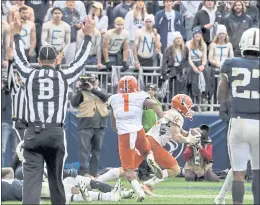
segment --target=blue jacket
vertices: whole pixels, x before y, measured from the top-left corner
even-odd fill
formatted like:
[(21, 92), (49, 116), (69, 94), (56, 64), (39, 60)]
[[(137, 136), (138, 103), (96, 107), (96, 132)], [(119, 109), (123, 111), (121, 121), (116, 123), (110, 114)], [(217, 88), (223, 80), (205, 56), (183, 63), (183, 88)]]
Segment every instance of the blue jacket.
[[(168, 26), (168, 20), (165, 13), (165, 9), (164, 9), (157, 12), (155, 18), (155, 28), (156, 28), (158, 33), (160, 34), (162, 46), (162, 52), (164, 52), (164, 51), (167, 46)], [(176, 11), (175, 10), (175, 14), (174, 29), (175, 31), (179, 31), (182, 35), (184, 40), (186, 37), (184, 23), (183, 19), (180, 13)]]

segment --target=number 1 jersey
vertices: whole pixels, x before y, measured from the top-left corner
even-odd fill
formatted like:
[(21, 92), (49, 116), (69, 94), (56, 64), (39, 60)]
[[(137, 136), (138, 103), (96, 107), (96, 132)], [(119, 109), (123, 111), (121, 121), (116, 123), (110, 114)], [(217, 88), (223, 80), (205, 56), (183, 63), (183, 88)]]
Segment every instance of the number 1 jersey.
[(108, 100), (108, 104), (113, 110), (114, 116), (116, 120), (116, 125), (118, 132), (119, 135), (129, 133), (140, 131), (143, 128), (142, 123), (142, 118), (144, 106), (143, 104), (144, 104), (145, 99), (150, 98), (149, 94), (145, 92), (137, 92), (135, 93), (130, 93), (120, 94), (122, 93), (112, 95)]

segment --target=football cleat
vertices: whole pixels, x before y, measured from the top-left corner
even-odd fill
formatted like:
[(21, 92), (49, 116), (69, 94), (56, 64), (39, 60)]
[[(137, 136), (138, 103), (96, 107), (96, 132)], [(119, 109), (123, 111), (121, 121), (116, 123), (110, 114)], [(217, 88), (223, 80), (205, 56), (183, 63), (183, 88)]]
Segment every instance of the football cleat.
[(134, 193), (135, 193), (133, 189), (128, 190), (123, 188), (122, 190), (121, 188), (121, 197), (122, 199), (126, 199), (133, 198)]
[(219, 204), (225, 204), (225, 198), (218, 196), (217, 196), (214, 201), (214, 204), (218, 205)]
[(152, 194), (153, 187), (147, 184), (143, 184), (143, 186), (142, 187), (145, 193), (145, 194), (149, 195), (153, 195)]
[(145, 198), (145, 194), (143, 189), (139, 189), (141, 190), (137, 193), (137, 196), (136, 201), (138, 202), (142, 202)]
[(112, 201), (121, 201), (121, 190), (122, 184), (121, 179), (118, 179), (112, 191), (111, 190), (112, 197)]
[(88, 192), (87, 185), (88, 187), (87, 183), (84, 183), (83, 181), (79, 181), (81, 182), (78, 182), (78, 187), (81, 194), (84, 200), (84, 201), (88, 202), (92, 202), (92, 197), (90, 197)]
[(148, 160), (147, 158), (147, 163), (149, 167), (150, 167), (157, 178), (161, 179), (163, 178), (163, 174), (162, 170), (159, 166), (154, 160), (154, 159), (149, 158)]

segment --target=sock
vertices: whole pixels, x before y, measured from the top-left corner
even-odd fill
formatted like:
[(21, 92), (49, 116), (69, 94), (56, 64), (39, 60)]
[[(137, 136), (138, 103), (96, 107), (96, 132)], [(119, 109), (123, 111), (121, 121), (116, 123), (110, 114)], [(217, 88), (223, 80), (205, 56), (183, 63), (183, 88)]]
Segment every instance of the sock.
[(241, 203), (242, 204), (243, 202), (245, 189), (244, 186), (244, 182), (240, 181), (233, 181), (232, 188), (232, 194), (233, 204), (237, 203)]
[(107, 172), (97, 178), (97, 181), (104, 182), (115, 179), (118, 179), (120, 176), (120, 168), (113, 168), (111, 169)]
[(224, 200), (226, 195), (226, 194), (229, 190), (230, 192), (232, 188), (233, 176), (233, 170), (231, 169), (229, 170), (223, 185), (222, 186), (222, 187), (219, 193), (219, 197), (223, 198)]
[(76, 195), (72, 195), (71, 200), (71, 201), (80, 202), (84, 201), (84, 200), (81, 194), (74, 194)]
[(73, 196), (74, 195), (65, 193), (66, 197), (66, 199), (65, 204), (68, 205), (69, 205), (73, 198)]
[(95, 201), (101, 201), (102, 200), (101, 195), (103, 193), (91, 191), (88, 191), (90, 197), (92, 197), (92, 200)]
[(158, 179), (158, 178), (154, 176), (154, 177), (144, 182), (144, 184), (146, 184), (150, 186), (154, 186), (154, 185), (159, 183), (163, 181), (167, 178), (168, 178), (168, 173), (167, 169), (164, 169), (163, 172), (163, 179)]
[(252, 190), (254, 198), (254, 204), (260, 204), (259, 195), (259, 184), (260, 176), (259, 178), (260, 172), (260, 170), (257, 170), (253, 171), (254, 173), (252, 184)]
[(135, 179), (131, 182), (131, 184), (136, 193), (139, 193), (140, 189), (141, 191), (141, 186), (139, 182)]
[(113, 188), (114, 187), (108, 184), (105, 184), (105, 183), (98, 181), (92, 180), (91, 179), (90, 184), (91, 189), (97, 189), (101, 192), (105, 193), (107, 192), (111, 192), (111, 191)]

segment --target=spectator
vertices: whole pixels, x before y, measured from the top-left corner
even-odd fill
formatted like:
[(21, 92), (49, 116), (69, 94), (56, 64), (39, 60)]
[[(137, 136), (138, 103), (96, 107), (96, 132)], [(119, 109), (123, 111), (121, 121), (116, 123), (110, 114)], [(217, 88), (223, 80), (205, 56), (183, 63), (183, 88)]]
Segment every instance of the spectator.
[(99, 164), (99, 159), (104, 137), (104, 130), (107, 126), (107, 121), (108, 111), (107, 107), (106, 102), (108, 98), (107, 93), (99, 88), (99, 81), (97, 75), (92, 74), (88, 76), (81, 76), (82, 80), (77, 83), (77, 86), (79, 89), (73, 97), (71, 101), (72, 106), (79, 107), (77, 116), (78, 120), (78, 124), (79, 146), (79, 159), (80, 165), (79, 174), (83, 176), (87, 174), (87, 172), (92, 176), (96, 177), (98, 172)]
[(220, 14), (221, 12), (222, 19), (223, 19), (228, 15), (230, 14), (231, 10), (231, 3), (233, 2), (229, 1), (216, 1), (216, 4), (217, 10)]
[(209, 129), (210, 128), (206, 125), (201, 125), (200, 128), (202, 137), (201, 138), (201, 142), (198, 143), (192, 146), (188, 145), (187, 145), (185, 150), (183, 154), (183, 157), (186, 162), (184, 169), (185, 171), (185, 180), (188, 181), (198, 181), (203, 177), (205, 181), (215, 182), (219, 182), (219, 178), (212, 170), (213, 163), (212, 156), (212, 144), (211, 140), (208, 135)]
[(228, 58), (233, 58), (234, 56), (232, 44), (229, 41), (229, 36), (228, 38), (226, 27), (223, 25), (218, 25), (217, 30), (217, 34), (215, 38), (211, 44), (210, 45), (208, 59), (211, 64), (214, 68), (220, 69), (220, 68), (225, 60)]
[[(101, 33), (95, 28), (94, 27), (94, 32), (92, 36), (92, 44), (88, 59), (87, 60), (87, 65), (97, 65), (97, 68), (100, 69), (103, 67), (102, 62), (101, 42)], [(80, 46), (84, 39), (85, 34), (84, 34), (82, 30), (79, 30), (77, 36), (77, 49), (75, 50), (78, 50)]]
[[(155, 125), (158, 119), (157, 115), (156, 114), (153, 109), (145, 109), (143, 112), (142, 124), (146, 133)], [(149, 166), (148, 167), (147, 162), (146, 160), (142, 160), (144, 161), (139, 165), (138, 170), (138, 176), (140, 180), (146, 181), (149, 179), (150, 179), (151, 170)], [(155, 94), (156, 96), (156, 88), (157, 88), (155, 84), (147, 84), (145, 89), (148, 94), (150, 95), (150, 99), (156, 101), (159, 106), (162, 107), (160, 102), (156, 99)]]
[(239, 57), (237, 56), (241, 56), (241, 52), (239, 46), (239, 44), (242, 34), (247, 30), (253, 26), (253, 23), (251, 17), (246, 14), (246, 9), (244, 3), (240, 0), (236, 0), (232, 5), (231, 12), (224, 20), (224, 25), (225, 25), (227, 29), (227, 33), (230, 38), (230, 41), (233, 47), (234, 51), (234, 56)]
[[(36, 62), (35, 56), (36, 56), (35, 52), (36, 42), (36, 30), (34, 22), (29, 21), (29, 10), (27, 6), (23, 6), (19, 8), (19, 12), (21, 20), (22, 25), (21, 36), (22, 41), (24, 44), (25, 53), (26, 57), (30, 63), (35, 62)], [(13, 33), (14, 25), (13, 21), (10, 25), (10, 26), (12, 33), (11, 47), (13, 48)], [(34, 60), (33, 58), (34, 56)]]
[(10, 27), (8, 23), (6, 21), (2, 20), (1, 23), (2, 27), (1, 32), (2, 39), (1, 37), (2, 42), (1, 53), (2, 54), (1, 59), (2, 59), (1, 64), (4, 68), (7, 68), (8, 66), (8, 61), (10, 58), (11, 51), (10, 48)]
[(80, 16), (79, 12), (74, 8), (76, 8), (76, 4), (75, 0), (67, 0), (66, 3), (66, 7), (62, 9), (63, 12), (62, 21), (66, 22), (70, 27), (71, 32), (70, 35), (70, 42), (68, 46), (67, 50), (65, 54), (66, 64), (68, 64), (72, 62), (76, 53), (76, 46), (77, 34), (78, 30), (82, 28), (82, 24), (80, 22)]
[(171, 97), (179, 93), (187, 93), (187, 88), (188, 66), (188, 62), (187, 58), (188, 54), (188, 51), (186, 47), (182, 36), (180, 32), (174, 32), (173, 35), (173, 41), (171, 46), (167, 47), (164, 53), (162, 67), (162, 77), (163, 81), (169, 79), (169, 82), (170, 88), (168, 89), (172, 91)]
[(1, 96), (1, 111), (2, 122), (1, 126), (2, 136), (2, 147), (1, 151), (2, 155), (2, 162), (1, 162), (3, 167), (7, 166), (6, 155), (5, 156), (6, 153), (8, 141), (12, 142), (11, 143), (12, 154), (12, 158), (14, 158), (16, 153), (17, 140), (16, 136), (13, 131), (12, 112), (12, 105), (11, 92), (8, 86), (7, 78), (2, 77)]
[(203, 36), (203, 38), (208, 46), (213, 39), (216, 34), (216, 28), (218, 23), (222, 23), (222, 18), (221, 13), (218, 12), (216, 6), (215, 1), (213, 0), (204, 0), (203, 6), (201, 10), (196, 13), (192, 27), (193, 28), (198, 26), (201, 28)]
[(154, 17), (151, 13), (145, 17), (145, 27), (141, 29), (139, 29), (136, 33), (134, 45), (134, 49), (135, 67), (139, 69), (141, 65), (142, 66), (147, 66), (151, 67), (154, 65), (154, 61), (155, 57), (160, 51), (161, 47), (160, 36), (154, 28), (153, 30), (154, 21)]
[[(80, 16), (80, 21), (83, 22), (85, 21), (86, 17), (86, 10), (83, 2), (81, 1), (77, 1), (79, 0), (75, 1), (76, 5), (75, 7), (78, 12), (79, 12)], [(55, 1), (53, 5), (53, 7), (58, 7), (62, 9), (66, 7), (66, 1), (62, 1), (58, 0), (59, 1)]]
[(201, 94), (203, 94), (203, 100), (205, 100), (206, 96), (206, 85), (205, 80), (207, 60), (207, 46), (203, 39), (202, 34), (200, 27), (197, 27), (193, 28), (193, 39), (185, 43), (189, 51), (188, 57), (188, 61), (191, 68), (189, 75), (188, 86), (191, 96), (196, 102), (198, 104), (201, 99)]
[(249, 3), (251, 2), (249, 1), (244, 0), (244, 3), (246, 7), (246, 14), (250, 16), (252, 20), (253, 25), (254, 27), (259, 28), (259, 11), (257, 7)]
[(195, 15), (196, 15), (199, 5), (201, 1), (195, 1), (191, 0), (193, 1), (181, 1), (180, 10), (180, 12), (184, 18), (185, 22), (185, 24), (186, 40), (188, 41), (192, 39), (192, 27)]
[(113, 15), (114, 13), (113, 19), (116, 19), (118, 17), (122, 17), (124, 19), (127, 13), (132, 10), (132, 9), (134, 5), (134, 1), (132, 0), (122, 0), (122, 2), (114, 8)]
[(2, 16), (2, 20), (7, 21), (8, 15), (8, 13), (10, 9), (12, 6), (12, 5), (9, 0), (4, 0), (6, 1), (1, 1), (1, 10), (2, 14), (1, 12)]
[[(43, 24), (42, 33), (41, 39), (42, 45), (51, 45), (55, 48), (57, 52), (63, 53), (63, 55), (66, 53), (70, 43), (71, 35), (71, 30), (69, 25), (65, 22), (61, 20), (63, 15), (63, 11), (60, 8), (56, 7), (57, 8), (53, 8), (51, 12), (52, 16), (52, 20), (49, 21)], [(65, 59), (63, 59), (63, 63), (65, 63)]]
[(173, 5), (173, 1), (169, 0), (164, 0), (164, 4), (165, 8), (163, 10), (159, 11), (156, 13), (155, 22), (155, 27), (160, 35), (161, 37), (162, 49), (161, 49), (163, 53), (167, 46), (173, 45), (172, 44), (173, 40), (173, 32), (178, 31), (182, 34), (183, 38), (186, 39), (183, 19), (179, 12), (175, 11), (172, 9)]
[(95, 19), (95, 21), (96, 29), (100, 31), (101, 35), (103, 35), (107, 32), (108, 26), (108, 18), (107, 16), (102, 14), (103, 9), (103, 5), (99, 2), (95, 2), (92, 6), (92, 8), (89, 15), (93, 15)]
[(130, 36), (130, 49), (132, 50), (134, 46), (135, 34), (138, 30), (144, 27), (144, 20), (147, 15), (146, 8), (143, 0), (138, 0), (133, 7), (133, 10), (128, 12), (125, 17), (124, 28), (129, 32)]
[(128, 69), (127, 62), (129, 55), (129, 36), (128, 32), (124, 29), (124, 19), (120, 17), (119, 17), (115, 19), (115, 28), (110, 30), (105, 34), (104, 41), (104, 47), (103, 52), (105, 64), (107, 69), (110, 71), (112, 70), (112, 65), (122, 65), (122, 61), (124, 69), (122, 70), (126, 70)]
[(15, 12), (19, 12), (19, 9), (24, 6), (28, 7), (29, 18), (28, 20), (32, 22), (36, 21), (35, 20), (34, 11), (31, 7), (25, 5), (25, 1), (24, 0), (20, 0), (18, 1), (14, 1), (17, 3), (11, 7), (8, 14), (8, 23), (10, 24), (12, 21), (13, 23), (14, 17)]
[(36, 36), (36, 46), (35, 51), (36, 55), (38, 55), (41, 45), (41, 40), (42, 26), (44, 22), (44, 18), (47, 12), (50, 7), (51, 6), (50, 1), (46, 0), (40, 1), (31, 0), (27, 0), (25, 3), (26, 5), (30, 7), (34, 10), (35, 18)]
[(108, 18), (108, 29), (112, 29), (114, 27), (114, 23), (113, 19), (114, 19), (113, 11), (116, 6), (115, 2), (113, 0), (109, 0), (107, 4), (106, 14)]
[(159, 6), (158, 1), (151, 0), (147, 0), (146, 3), (146, 7), (148, 15), (149, 14), (153, 14), (155, 16), (156, 14), (159, 10)]

